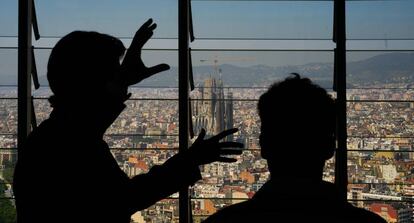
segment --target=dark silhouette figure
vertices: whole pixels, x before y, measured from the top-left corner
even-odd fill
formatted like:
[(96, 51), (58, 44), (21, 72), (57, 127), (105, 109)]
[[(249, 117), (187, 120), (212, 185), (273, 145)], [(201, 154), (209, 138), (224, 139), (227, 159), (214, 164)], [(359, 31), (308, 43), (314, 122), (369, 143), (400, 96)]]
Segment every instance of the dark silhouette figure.
[(262, 157), (267, 160), (270, 173), (270, 179), (250, 200), (225, 208), (208, 218), (204, 223), (213, 223), (276, 222), (297, 222), (356, 223), (360, 222), (369, 223), (380, 223), (385, 222), (380, 216), (363, 209), (357, 208), (340, 198), (335, 186), (331, 183), (321, 180), (325, 161), (333, 157), (335, 145), (335, 103), (329, 94), (322, 88), (314, 84), (308, 78), (301, 78), (297, 73), (293, 76), (272, 85), (259, 99), (258, 108), (261, 124), (260, 144)]
[(228, 130), (204, 141), (205, 131), (203, 130), (191, 148), (172, 157), (162, 165), (153, 167), (147, 174), (138, 175), (130, 179), (119, 167), (103, 137), (104, 133), (125, 107), (124, 102), (131, 96), (127, 92), (129, 85), (135, 84), (156, 73), (169, 69), (169, 65), (163, 64), (147, 68), (141, 60), (141, 48), (152, 35), (156, 26), (150, 19), (137, 32), (121, 64), (120, 60), (126, 50), (121, 41), (113, 37), (95, 32), (75, 31), (62, 38), (53, 49), (49, 59), (47, 75), (53, 95), (50, 99), (53, 110), (49, 118), (31, 133), (23, 147), (19, 149), (19, 156), (15, 171), (14, 188), (19, 223), (42, 222), (98, 222), (129, 223), (131, 215), (178, 191), (193, 184), (200, 179), (199, 165), (216, 161), (233, 162), (236, 160), (222, 155), (240, 154), (241, 150), (233, 150), (228, 147), (242, 147), (242, 144), (233, 142), (218, 142), (223, 138), (237, 131), (237, 129)]

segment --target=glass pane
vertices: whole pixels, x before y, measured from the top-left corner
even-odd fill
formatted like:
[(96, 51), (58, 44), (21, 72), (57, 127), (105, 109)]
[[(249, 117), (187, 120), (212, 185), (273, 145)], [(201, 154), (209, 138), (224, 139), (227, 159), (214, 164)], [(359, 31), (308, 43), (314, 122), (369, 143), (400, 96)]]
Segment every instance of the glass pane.
[(191, 199), (192, 210), (193, 218), (194, 222), (202, 222), (202, 220), (204, 220), (209, 216), (213, 214), (219, 210), (225, 207), (227, 207), (237, 203), (242, 202), (248, 199), (249, 198), (215, 198), (217, 199), (211, 198), (199, 198), (195, 199)]
[(347, 43), (347, 50), (350, 51), (361, 51), (365, 50), (370, 51), (402, 51), (400, 52), (413, 51), (414, 49), (414, 38), (413, 40), (409, 39), (388, 39), (384, 40), (347, 40), (346, 45)]
[(331, 1), (228, 1), (192, 1), (192, 6), (194, 29), (196, 38), (262, 38), (270, 39), (275, 38), (311, 39), (320, 38), (328, 39), (332, 38), (332, 31), (333, 5)]
[[(17, 73), (17, 49), (10, 49), (0, 48), (0, 86), (2, 86), (1, 90), (0, 90), (2, 95), (5, 94), (4, 96), (13, 96), (17, 97), (17, 86)], [(13, 90), (9, 88), (2, 88), (4, 87), (14, 87), (14, 92), (13, 91), (9, 92), (2, 92), (5, 90)], [(1, 39), (0, 37), (0, 41), (1, 43)], [(14, 94), (10, 94), (12, 93), (16, 93)]]
[(346, 17), (347, 27), (347, 38), (352, 39), (414, 39), (414, 16), (412, 12), (414, 11), (414, 2), (405, 0), (381, 1), (367, 1), (347, 1), (346, 9), (347, 11)]
[(0, 214), (0, 219), (3, 222), (16, 222), (16, 212), (15, 205), (14, 196), (12, 188), (13, 180), (14, 167), (17, 157), (17, 150), (12, 150), (4, 149), (0, 148), (0, 205), (1, 209)]
[(0, 148), (17, 148), (17, 134), (1, 134), (0, 137)]
[(269, 174), (266, 161), (261, 158), (259, 151), (251, 151), (245, 150), (241, 156), (234, 156), (239, 160), (234, 163), (214, 163), (202, 166), (201, 171), (203, 179), (196, 183), (192, 189), (193, 197), (196, 198), (233, 198), (231, 191), (236, 190), (240, 192), (236, 195), (245, 196), (247, 199), (249, 194), (253, 194), (269, 179)]
[[(412, 137), (414, 132), (414, 125), (412, 117), (413, 107), (411, 102), (348, 102), (347, 107), (348, 137), (361, 137), (365, 138), (374, 137), (379, 137), (383, 138), (390, 137)], [(381, 148), (381, 144), (376, 147), (373, 148)], [(394, 145), (386, 145), (391, 147)]]
[[(348, 151), (348, 178), (350, 183), (359, 183), (378, 184), (377, 187), (373, 187), (372, 193), (387, 195), (398, 195), (398, 193), (401, 189), (400, 186), (408, 185), (412, 184), (411, 180), (412, 162), (414, 153), (405, 151), (401, 152), (379, 151)], [(392, 188), (386, 184), (394, 185), (398, 185), (398, 187)]]
[[(36, 119), (38, 126), (42, 122), (48, 118), (52, 110), (52, 106), (51, 108), (49, 101), (47, 99), (47, 97), (39, 99), (37, 99), (33, 100), (36, 117)], [(39, 91), (35, 91), (36, 93), (38, 92), (42, 92), (43, 89), (45, 89), (46, 88), (41, 88)]]
[[(174, 100), (130, 100), (126, 102), (127, 108), (123, 111), (115, 122), (106, 132), (105, 139), (111, 147), (118, 148), (178, 148), (178, 101)], [(34, 99), (37, 122), (39, 124), (43, 121), (48, 118), (52, 109), (47, 99)], [(3, 140), (4, 146), (8, 145), (6, 140)], [(11, 143), (16, 144), (13, 140)], [(158, 114), (164, 114), (161, 116)]]
[[(157, 88), (168, 87), (178, 87), (178, 71), (177, 67), (178, 61), (178, 52), (175, 50), (168, 51), (164, 50), (144, 50), (142, 53), (142, 58), (144, 62), (148, 67), (156, 65), (156, 64), (165, 63), (169, 64), (172, 68), (170, 70), (157, 74), (141, 82), (136, 86), (151, 87)], [(38, 73), (40, 85), (44, 87), (48, 86), (47, 75), (47, 65), (51, 49), (55, 45), (51, 44), (48, 44), (47, 48), (35, 49), (36, 66)], [(17, 74), (17, 65), (13, 67), (13, 71)], [(43, 89), (41, 90), (45, 91), (48, 89)], [(38, 93), (34, 92), (34, 96)], [(124, 46), (129, 46), (128, 42), (127, 45)], [(17, 75), (15, 77), (17, 81)]]
[[(130, 177), (137, 175), (146, 173), (155, 165), (160, 165), (173, 156), (178, 153), (178, 150), (155, 150), (147, 149), (143, 150), (113, 149), (111, 151), (121, 169)], [(134, 222), (138, 223), (151, 221), (152, 222), (178, 222), (178, 199), (163, 199), (147, 209), (137, 212), (131, 217)], [(177, 197), (177, 195), (172, 195), (172, 197)]]
[(392, 223), (393, 222), (412, 222), (412, 202), (392, 201), (388, 201), (368, 200), (364, 200), (362, 201), (350, 201), (353, 205), (359, 207), (364, 208), (374, 213), (379, 215), (386, 220), (386, 222)]
[(373, 137), (354, 136), (350, 136), (347, 140), (347, 146), (348, 150), (372, 151), (381, 150), (387, 151), (402, 152), (413, 151), (414, 137), (377, 137), (373, 138)]
[(373, 86), (369, 87), (363, 87), (347, 88), (347, 98), (349, 102), (360, 103), (368, 101), (392, 101), (396, 102), (397, 101), (409, 103), (414, 100), (414, 88), (411, 88), (411, 86), (407, 86), (407, 88), (400, 87), (390, 88), (381, 88), (380, 86), (376, 87)]
[(414, 66), (412, 62), (414, 59), (414, 52), (397, 52), (378, 51), (374, 52), (347, 52), (347, 84), (348, 88), (410, 88), (414, 80), (413, 74)]
[(155, 149), (144, 149), (140, 150), (124, 149), (112, 149), (111, 151), (114, 157), (122, 170), (130, 177), (137, 175), (146, 173), (155, 165), (160, 165), (179, 152), (177, 150)]
[[(206, 51), (201, 50), (192, 52), (192, 57), (194, 80), (196, 86), (203, 86), (205, 81), (210, 78), (222, 79), (224, 87), (263, 87), (267, 88), (272, 82), (283, 79), (293, 72), (296, 72), (304, 76), (309, 77), (324, 88), (332, 88), (333, 80), (333, 51), (324, 51), (320, 52), (314, 51), (297, 51), (293, 52), (285, 51), (244, 51), (240, 50), (228, 51), (222, 51), (218, 50)], [(262, 91), (255, 93), (259, 95)]]
[[(179, 124), (178, 119), (178, 101), (174, 100), (130, 100), (126, 102), (127, 107), (121, 114), (106, 133), (107, 138), (112, 146), (118, 147), (122, 146), (136, 148), (178, 148), (178, 128)], [(120, 139), (123, 143), (119, 142)]]
[(178, 199), (165, 199), (163, 200), (158, 202), (154, 205), (142, 211), (137, 212), (131, 217), (132, 223), (153, 222), (165, 222), (178, 223), (179, 221), (179, 212)]
[[(0, 183), (2, 182), (7, 184), (11, 184), (13, 183), (13, 179), (14, 167), (16, 163), (17, 159), (17, 151), (14, 147), (13, 149), (0, 148)], [(8, 196), (8, 197), (12, 197), (12, 193)]]
[(0, 10), (0, 25), (1, 29), (0, 30), (0, 36), (17, 36), (18, 30), (18, 25), (17, 27), (18, 19), (18, 1), (12, 0), (2, 0)]
[(4, 140), (6, 141), (1, 141), (3, 145), (6, 145), (12, 142), (8, 142), (7, 138), (12, 135), (17, 134), (17, 99), (1, 99), (0, 102), (0, 134), (5, 137)]
[[(14, 199), (6, 199), (0, 198), (0, 207), (2, 207), (2, 209), (0, 213), (0, 218), (2, 221), (3, 222), (10, 222), (12, 223), (17, 222), (16, 207), (15, 209), (14, 203), (15, 203)], [(1, 184), (0, 186), (1, 188)]]
[[(192, 198), (216, 198), (233, 200), (241, 198), (246, 199), (250, 198), (268, 181), (270, 174), (267, 168), (267, 161), (261, 158), (259, 150), (245, 150), (241, 156), (233, 156), (239, 160), (234, 163), (220, 163), (218, 162), (206, 165), (200, 167), (203, 178), (192, 187)], [(323, 176), (325, 181), (333, 182), (335, 177), (334, 166), (334, 159), (330, 159), (326, 163)], [(216, 207), (217, 208), (221, 208), (224, 206)]]
[(124, 0), (118, 1), (106, 0), (102, 1), (92, 0), (75, 0), (71, 1), (59, 0), (54, 1), (36, 1), (36, 7), (40, 32), (42, 36), (56, 36), (60, 37), (74, 30), (92, 30), (120, 37), (132, 37), (136, 31), (147, 19), (152, 18), (159, 25), (153, 36), (161, 38), (176, 38), (178, 31), (178, 5), (177, 1), (163, 0), (141, 1), (132, 1)]

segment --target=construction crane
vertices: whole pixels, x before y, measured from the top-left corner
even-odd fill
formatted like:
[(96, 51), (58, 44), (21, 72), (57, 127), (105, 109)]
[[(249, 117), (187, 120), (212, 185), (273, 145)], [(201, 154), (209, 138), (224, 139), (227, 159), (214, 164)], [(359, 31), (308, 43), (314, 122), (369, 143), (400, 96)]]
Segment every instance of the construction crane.
[(221, 62), (248, 62), (255, 61), (255, 57), (222, 57), (214, 56), (214, 58), (210, 59), (200, 59), (200, 62), (204, 63), (205, 62), (209, 62), (213, 64), (214, 68), (214, 73), (221, 78), (221, 69), (219, 69), (219, 67), (218, 63)]

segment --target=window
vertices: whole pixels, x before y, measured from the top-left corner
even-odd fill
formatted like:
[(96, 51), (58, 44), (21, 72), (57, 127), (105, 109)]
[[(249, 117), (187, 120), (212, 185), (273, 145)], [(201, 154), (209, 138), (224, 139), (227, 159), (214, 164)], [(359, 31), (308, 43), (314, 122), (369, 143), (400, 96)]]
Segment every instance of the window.
[[(411, 29), (414, 25), (412, 18), (413, 3), (409, 1), (347, 1), (347, 35), (348, 41), (347, 62), (347, 79), (348, 163), (348, 198), (356, 206), (366, 208), (380, 215), (389, 222), (411, 222), (413, 205), (412, 194), (412, 180), (413, 142), (412, 103), (413, 97), (412, 82), (413, 34)], [(349, 192), (354, 193), (351, 197)]]
[[(40, 123), (47, 118), (51, 110), (47, 99), (51, 93), (47, 85), (46, 66), (51, 49), (62, 36), (74, 30), (93, 30), (119, 37), (128, 46), (136, 28), (151, 17), (159, 26), (143, 52), (144, 61), (150, 65), (162, 62), (170, 64), (172, 68), (130, 88), (133, 95), (127, 103), (128, 107), (106, 133), (105, 137), (119, 166), (130, 176), (146, 172), (154, 165), (161, 164), (187, 144), (187, 129), (180, 126), (191, 126), (196, 136), (202, 127), (212, 134), (233, 126), (241, 130), (228, 138), (245, 143), (245, 150), (236, 163), (228, 164), (214, 163), (201, 167), (203, 178), (186, 193), (175, 194), (147, 209), (136, 213), (132, 218), (136, 222), (144, 222), (148, 219), (163, 222), (198, 222), (222, 208), (249, 199), (269, 178), (266, 162), (260, 157), (259, 134), (260, 123), (257, 112), (257, 100), (271, 82), (281, 79), (293, 71), (309, 77), (337, 98), (334, 88), (335, 52), (336, 43), (332, 42), (335, 1), (241, 0), (190, 0), (193, 34), (196, 39), (187, 45), (180, 44), (191, 27), (181, 27), (184, 31), (180, 33), (179, 26), (185, 19), (186, 0), (118, 1), (75, 0), (35, 1), (40, 40), (32, 40), (40, 88), (32, 91), (36, 122)], [(346, 0), (346, 62), (346, 97), (346, 141), (347, 151), (326, 162), (324, 180), (340, 183), (350, 202), (356, 206), (368, 209), (382, 216), (389, 222), (411, 222), (413, 215), (414, 190), (412, 169), (414, 165), (413, 136), (413, 123), (414, 95), (412, 74), (414, 69), (412, 65), (414, 46), (414, 3), (402, 0), (390, 1)], [(18, 101), (31, 99), (18, 98), (17, 75), (17, 31), (18, 8), (17, 1), (3, 0), (0, 11), (0, 200), (12, 217), (15, 213), (12, 189), (12, 172), (17, 153), (18, 123)], [(180, 81), (183, 64), (191, 66), (195, 90), (190, 91), (190, 112), (183, 112), (180, 106), (188, 102), (183, 85), (188, 87), (188, 80)], [(180, 53), (186, 51), (191, 47), (189, 60), (181, 62)], [(347, 156), (346, 168), (334, 168), (341, 165), (341, 158)], [(185, 216), (184, 210), (188, 205), (191, 209), (191, 216)], [(338, 176), (347, 178), (348, 184), (339, 182)], [(180, 115), (192, 117), (183, 120)]]
[[(202, 126), (214, 134), (226, 128), (235, 127), (240, 129), (231, 139), (245, 143), (245, 150), (236, 163), (229, 164), (215, 163), (202, 167), (203, 178), (191, 189), (193, 217), (194, 221), (200, 221), (222, 208), (249, 199), (269, 178), (266, 161), (261, 158), (259, 145), (260, 123), (257, 111), (257, 103), (260, 95), (266, 91), (270, 83), (285, 78), (289, 73), (296, 72), (311, 78), (331, 92), (333, 84), (334, 45), (332, 41), (333, 13), (333, 3), (329, 1), (197, 1), (192, 0), (192, 14), (195, 40), (190, 44), (195, 88), (191, 93), (193, 127), (196, 135)], [(326, 180), (334, 182), (334, 159), (328, 161), (324, 176)], [(230, 117), (227, 115), (229, 110), (233, 110)]]

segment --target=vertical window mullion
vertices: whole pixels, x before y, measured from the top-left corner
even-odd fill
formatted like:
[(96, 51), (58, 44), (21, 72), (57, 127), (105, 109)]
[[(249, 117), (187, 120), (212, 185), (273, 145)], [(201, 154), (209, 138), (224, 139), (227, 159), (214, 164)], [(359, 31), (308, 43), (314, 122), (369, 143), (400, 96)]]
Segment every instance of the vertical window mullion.
[(335, 169), (335, 182), (341, 194), (342, 199), (347, 200), (347, 134), (346, 111), (346, 31), (345, 8), (345, 0), (338, 0), (334, 2), (334, 39), (336, 46), (334, 53), (335, 61), (334, 74), (335, 86), (337, 93), (337, 126), (336, 135), (338, 144), (335, 159), (336, 166)]
[(31, 79), (30, 72), (31, 74), (32, 52), (32, 42), (31, 44), (32, 36), (32, 0), (19, 0), (18, 13), (18, 148), (20, 148), (23, 143), (30, 132), (31, 118), (31, 114), (30, 110), (31, 106)]
[[(182, 152), (188, 149), (189, 141), (189, 131), (188, 133), (189, 125), (189, 23), (189, 0), (178, 0), (178, 26), (179, 56), (178, 60), (179, 90), (179, 151)], [(179, 191), (179, 223), (190, 223), (190, 210), (189, 195), (188, 188), (184, 188)]]

